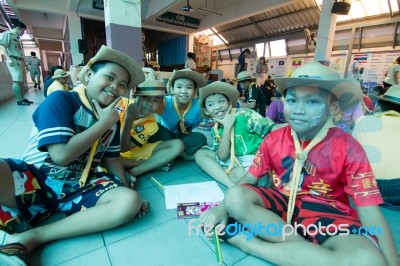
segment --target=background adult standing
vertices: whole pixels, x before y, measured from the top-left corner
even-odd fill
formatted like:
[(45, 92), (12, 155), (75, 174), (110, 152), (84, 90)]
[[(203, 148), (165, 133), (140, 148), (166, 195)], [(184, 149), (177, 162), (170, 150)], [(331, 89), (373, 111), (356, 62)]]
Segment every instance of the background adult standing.
[(398, 85), (399, 84), (398, 75), (400, 71), (400, 56), (398, 57), (397, 57), (393, 63), (394, 64), (389, 65), (385, 74), (385, 79), (383, 80), (383, 84), (385, 91), (390, 87), (394, 85)]
[(185, 63), (184, 68), (186, 69), (190, 68), (192, 71), (196, 71), (196, 62), (194, 61), (196, 58), (196, 54), (191, 52), (188, 52), (187, 55), (188, 58)]
[[(238, 67), (237, 76), (240, 72), (245, 71), (246, 71), (246, 63), (245, 59), (250, 55), (250, 51), (247, 47), (245, 50), (243, 50), (239, 56), (238, 61)], [(242, 89), (241, 88), (238, 82), (237, 88), (240, 94), (240, 97), (243, 97)]]
[(2, 52), (6, 58), (7, 66), (9, 70), (12, 77), (13, 83), (13, 90), (17, 100), (17, 105), (29, 105), (34, 102), (32, 102), (24, 98), (24, 88), (23, 88), (25, 73), (25, 61), (21, 43), (19, 39), (24, 33), (26, 29), (26, 25), (20, 21), (16, 21), (13, 25), (12, 30), (4, 32), (0, 41), (0, 46)]
[(41, 65), (41, 61), (37, 56), (36, 58), (36, 53), (32, 51), (30, 54), (31, 54), (31, 57), (28, 58), (26, 62), (28, 66), (30, 72), (30, 76), (32, 81), (34, 84), (34, 88), (38, 88), (40, 91), (41, 87), (40, 85), (41, 81), (41, 72), (40, 67), (42, 64)]

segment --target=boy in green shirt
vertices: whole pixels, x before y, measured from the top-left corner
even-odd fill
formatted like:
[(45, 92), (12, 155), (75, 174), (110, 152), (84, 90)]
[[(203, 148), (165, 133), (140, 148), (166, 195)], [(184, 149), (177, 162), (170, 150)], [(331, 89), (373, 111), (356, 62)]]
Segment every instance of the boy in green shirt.
[(214, 82), (202, 88), (199, 93), (203, 117), (207, 118), (211, 117), (217, 122), (212, 131), (213, 144), (212, 148), (205, 147), (198, 151), (195, 156), (196, 163), (207, 173), (212, 177), (218, 181), (229, 187), (233, 186), (246, 172), (246, 168), (249, 167), (264, 137), (271, 131), (275, 124), (269, 119), (263, 117), (253, 110), (246, 108), (235, 109), (231, 106), (235, 106), (239, 97), (239, 93), (235, 87), (225, 82)]

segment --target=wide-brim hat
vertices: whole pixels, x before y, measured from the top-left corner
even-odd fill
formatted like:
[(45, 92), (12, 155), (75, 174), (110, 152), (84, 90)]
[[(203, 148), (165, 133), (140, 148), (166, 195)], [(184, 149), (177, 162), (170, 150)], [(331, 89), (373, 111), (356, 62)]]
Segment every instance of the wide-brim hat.
[(236, 87), (233, 86), (225, 82), (215, 81), (204, 87), (200, 88), (199, 93), (199, 102), (201, 110), (202, 116), (206, 118), (207, 118), (211, 117), (204, 112), (203, 103), (206, 98), (210, 95), (215, 94), (217, 93), (226, 95), (228, 97), (230, 104), (231, 102), (232, 107), (236, 107), (237, 102), (239, 98), (239, 92)]
[(128, 88), (130, 89), (136, 87), (137, 85), (145, 80), (145, 77), (141, 67), (133, 58), (121, 52), (107, 47), (103, 45), (98, 51), (94, 57), (90, 59), (88, 63), (82, 69), (78, 75), (79, 80), (86, 86), (87, 84), (85, 77), (87, 71), (94, 63), (104, 61), (112, 62), (117, 64), (121, 66), (128, 72), (130, 79), (129, 78)]
[(338, 72), (318, 62), (314, 61), (298, 68), (293, 71), (290, 77), (274, 77), (272, 78), (277, 86), (282, 95), (285, 95), (285, 91), (289, 88), (301, 86), (310, 86), (319, 88), (330, 92), (335, 95), (340, 103), (340, 107), (343, 112), (347, 110), (361, 101), (363, 97), (361, 87), (358, 81), (354, 79), (345, 78), (341, 78)]
[(237, 77), (237, 80), (238, 82), (242, 81), (255, 79), (256, 78), (252, 76), (250, 72), (247, 71), (243, 71), (239, 73)]
[(163, 81), (158, 79), (151, 78), (147, 78), (145, 81), (137, 85), (135, 96), (137, 95), (146, 96), (164, 96), (166, 95), (165, 90), (165, 86)]
[(207, 81), (204, 76), (200, 73), (192, 70), (188, 68), (186, 69), (178, 70), (174, 70), (166, 86), (168, 92), (172, 92), (172, 85), (175, 80), (179, 78), (187, 78), (193, 80), (196, 84), (196, 88), (198, 89), (203, 87), (207, 85)]
[(70, 72), (66, 71), (63, 69), (57, 69), (54, 73), (54, 74), (51, 78), (53, 79), (64, 78), (69, 76), (70, 74)]
[(400, 108), (400, 85), (395, 85), (390, 87), (389, 87), (387, 91), (381, 96), (378, 96), (374, 94), (369, 93), (368, 96), (374, 100), (383, 101), (399, 105)]

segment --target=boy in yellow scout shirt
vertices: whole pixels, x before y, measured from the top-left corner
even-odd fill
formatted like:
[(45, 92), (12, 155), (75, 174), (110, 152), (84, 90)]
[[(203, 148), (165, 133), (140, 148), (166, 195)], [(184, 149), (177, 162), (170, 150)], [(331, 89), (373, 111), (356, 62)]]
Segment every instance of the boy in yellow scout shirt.
[(165, 141), (158, 141), (154, 143), (148, 143), (148, 139), (158, 131), (158, 125), (154, 115), (162, 101), (165, 94), (165, 87), (163, 81), (154, 79), (147, 79), (137, 87), (136, 92), (132, 98), (123, 98), (118, 104), (117, 109), (120, 115), (121, 127), (121, 149), (122, 163), (129, 173), (135, 177), (161, 166), (162, 166), (176, 158), (182, 152), (184, 147), (182, 141), (178, 139), (174, 139)]

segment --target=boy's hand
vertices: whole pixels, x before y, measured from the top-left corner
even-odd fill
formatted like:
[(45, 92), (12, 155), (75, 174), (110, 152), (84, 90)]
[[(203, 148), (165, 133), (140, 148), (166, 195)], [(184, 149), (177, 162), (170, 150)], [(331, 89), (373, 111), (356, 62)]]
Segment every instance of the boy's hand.
[(106, 128), (111, 128), (118, 120), (119, 122), (119, 116), (118, 112), (115, 108), (118, 103), (121, 99), (122, 97), (120, 96), (113, 102), (108, 106), (104, 108), (101, 107), (96, 100), (92, 100), (93, 103), (95, 108), (98, 115), (99, 122), (102, 121), (108, 127)]
[(142, 97), (135, 97), (135, 98), (128, 106), (126, 112), (126, 119), (134, 120), (140, 118), (141, 113), (143, 104)]
[(223, 125), (224, 128), (232, 128), (235, 123), (235, 116), (231, 114), (232, 106), (230, 105), (223, 119), (220, 119), (214, 118), (216, 121), (222, 125)]

